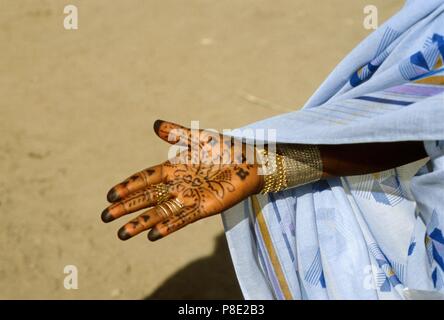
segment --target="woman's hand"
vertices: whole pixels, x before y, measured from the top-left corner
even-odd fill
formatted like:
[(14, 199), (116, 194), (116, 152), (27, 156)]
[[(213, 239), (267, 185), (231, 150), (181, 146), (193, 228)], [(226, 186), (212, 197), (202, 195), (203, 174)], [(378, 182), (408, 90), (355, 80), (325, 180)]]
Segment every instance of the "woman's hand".
[[(176, 156), (163, 163), (138, 172), (114, 187), (108, 193), (107, 198), (112, 204), (102, 212), (102, 218), (103, 222), (109, 222), (126, 215), (148, 207), (152, 207), (129, 222), (119, 229), (118, 235), (121, 240), (126, 240), (146, 230), (151, 229), (147, 237), (152, 241), (162, 238), (197, 220), (220, 213), (261, 190), (263, 183), (263, 177), (258, 174), (259, 167), (256, 161), (247, 161), (248, 155), (255, 154), (253, 147), (245, 144), (236, 144), (231, 137), (226, 137), (211, 131), (191, 130), (172, 123), (158, 120), (154, 125), (155, 132), (162, 139), (172, 144), (183, 146), (185, 150), (177, 153)], [(165, 218), (165, 213), (157, 206), (158, 194), (155, 184), (164, 183), (169, 197), (178, 199), (184, 206), (177, 214)]]

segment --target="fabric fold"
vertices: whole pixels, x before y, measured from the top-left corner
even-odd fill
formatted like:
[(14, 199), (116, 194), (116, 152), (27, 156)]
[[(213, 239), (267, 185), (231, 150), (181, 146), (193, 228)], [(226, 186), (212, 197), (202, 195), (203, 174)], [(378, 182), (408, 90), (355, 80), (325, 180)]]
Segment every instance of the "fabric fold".
[[(301, 110), (273, 117), (244, 127), (232, 135), (243, 139), (268, 140), (275, 134), (278, 143), (335, 144), (399, 141), (423, 141), (430, 158), (375, 174), (331, 179), (309, 184), (274, 194), (254, 196), (224, 213), (222, 217), (233, 262), (245, 299), (402, 299), (410, 297), (404, 292), (444, 291), (444, 210), (442, 199), (444, 192), (444, 62), (444, 0), (415, 1), (411, 0), (394, 16), (355, 48), (334, 70)], [(270, 136), (259, 138), (255, 134), (261, 130)]]

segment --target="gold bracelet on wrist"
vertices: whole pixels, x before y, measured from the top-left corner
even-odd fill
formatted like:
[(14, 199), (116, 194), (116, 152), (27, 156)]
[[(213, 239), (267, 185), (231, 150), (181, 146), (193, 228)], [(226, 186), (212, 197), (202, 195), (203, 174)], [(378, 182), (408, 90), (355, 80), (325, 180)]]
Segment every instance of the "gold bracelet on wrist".
[(276, 153), (272, 153), (266, 150), (262, 151), (266, 161), (264, 169), (264, 186), (261, 192), (262, 194), (281, 191), (290, 188), (319, 180), (322, 176), (322, 162), (318, 147), (310, 145), (295, 145), (290, 144), (278, 146)]
[(289, 187), (293, 187), (301, 185), (320, 180), (323, 172), (322, 163), (319, 149), (317, 146), (309, 145), (284, 145), (279, 147), (277, 151), (281, 153), (285, 160), (285, 169), (287, 173), (287, 184)]
[(277, 153), (271, 153), (264, 149), (263, 154), (267, 162), (264, 168), (264, 186), (260, 193), (266, 193), (277, 192), (287, 188), (287, 178), (286, 173), (283, 156)]

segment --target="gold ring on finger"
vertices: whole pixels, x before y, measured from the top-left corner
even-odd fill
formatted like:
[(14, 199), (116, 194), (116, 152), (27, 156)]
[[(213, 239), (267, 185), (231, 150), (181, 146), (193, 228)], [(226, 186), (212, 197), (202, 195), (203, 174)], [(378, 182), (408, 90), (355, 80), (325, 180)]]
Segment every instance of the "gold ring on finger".
[(156, 194), (156, 199), (158, 204), (161, 204), (168, 200), (170, 197), (169, 190), (166, 184), (162, 183), (161, 183), (154, 185), (154, 187)]
[(171, 212), (163, 205), (165, 204), (160, 204), (156, 206), (157, 211), (160, 216), (164, 219), (166, 219), (170, 216)]

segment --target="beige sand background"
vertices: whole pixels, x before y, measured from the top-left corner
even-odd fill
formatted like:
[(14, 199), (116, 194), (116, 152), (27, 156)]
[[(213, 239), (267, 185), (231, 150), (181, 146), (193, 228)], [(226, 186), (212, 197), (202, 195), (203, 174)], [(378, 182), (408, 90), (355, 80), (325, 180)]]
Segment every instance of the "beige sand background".
[[(201, 127), (232, 128), (300, 107), (343, 56), (370, 32), (362, 27), (363, 7), (371, 3), (378, 7), (381, 22), (402, 6), (402, 0), (120, 0), (116, 1), (96, 0), (74, 1), (0, 0), (0, 298), (100, 299), (185, 298), (241, 298), (227, 249), (219, 215), (195, 224), (157, 243), (149, 243), (144, 235), (122, 243), (115, 234), (121, 222), (105, 225), (99, 220), (108, 188), (135, 171), (164, 160), (168, 146), (152, 134), (152, 122), (159, 118), (189, 124), (191, 120), (201, 120)], [(79, 8), (79, 30), (69, 32), (63, 28), (63, 7), (73, 3)], [(66, 290), (63, 285), (64, 265), (76, 265), (79, 272), (79, 290)]]

